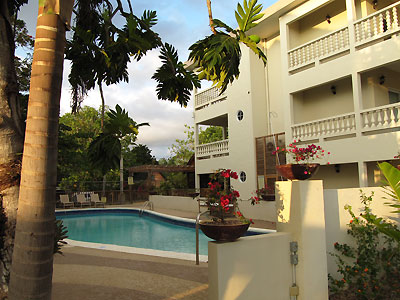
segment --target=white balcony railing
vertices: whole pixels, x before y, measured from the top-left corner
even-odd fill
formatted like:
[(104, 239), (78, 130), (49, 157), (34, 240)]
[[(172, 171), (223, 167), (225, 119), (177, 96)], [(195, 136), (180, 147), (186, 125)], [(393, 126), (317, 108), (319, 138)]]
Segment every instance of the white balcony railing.
[(362, 127), (362, 132), (370, 131), (400, 127), (400, 103), (393, 104), (383, 106), (376, 107), (372, 109), (363, 110), (361, 113)]
[(327, 58), (338, 54), (348, 50), (349, 48), (349, 31), (347, 26), (328, 34), (295, 48), (288, 51), (289, 59), (289, 70), (299, 68), (305, 66), (318, 60), (326, 59)]
[(216, 87), (212, 87), (210, 88), (205, 90), (195, 95), (195, 110), (198, 110), (213, 104), (227, 99), (226, 94), (225, 92), (220, 95), (220, 90)]
[[(367, 46), (372, 42), (378, 42), (400, 32), (400, 19), (400, 1), (397, 2), (363, 18), (355, 21), (347, 26), (306, 43), (288, 51), (288, 57), (289, 71), (294, 71), (313, 64), (330, 57), (344, 53), (350, 49), (350, 38), (354, 41), (356, 49)], [(349, 26), (354, 26), (354, 36), (349, 37)]]
[(196, 148), (196, 154), (197, 158), (211, 157), (229, 155), (229, 140), (227, 139), (215, 142), (199, 145)]
[(372, 41), (397, 32), (400, 30), (399, 25), (399, 14), (400, 2), (398, 2), (368, 16), (354, 22), (355, 39), (356, 47), (364, 43)]
[(309, 140), (327, 137), (346, 135), (355, 133), (356, 128), (355, 123), (355, 113), (350, 113), (322, 119), (316, 120), (309, 122), (302, 123), (291, 126), (293, 139), (298, 140)]

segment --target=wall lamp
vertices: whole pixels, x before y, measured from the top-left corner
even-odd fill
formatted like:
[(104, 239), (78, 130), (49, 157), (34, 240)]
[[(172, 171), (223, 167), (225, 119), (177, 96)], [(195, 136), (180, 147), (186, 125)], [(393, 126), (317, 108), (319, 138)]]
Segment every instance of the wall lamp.
[(379, 84), (382, 85), (385, 83), (385, 77), (386, 76), (382, 75), (379, 77)]
[(378, 1), (379, 0), (374, 0), (372, 1), (373, 7), (373, 9), (377, 9)]
[(332, 93), (332, 94), (336, 95), (337, 92), (336, 87), (335, 85), (332, 85), (330, 89)]
[(329, 14), (326, 15), (326, 21), (329, 23), (327, 24), (331, 24), (331, 18)]

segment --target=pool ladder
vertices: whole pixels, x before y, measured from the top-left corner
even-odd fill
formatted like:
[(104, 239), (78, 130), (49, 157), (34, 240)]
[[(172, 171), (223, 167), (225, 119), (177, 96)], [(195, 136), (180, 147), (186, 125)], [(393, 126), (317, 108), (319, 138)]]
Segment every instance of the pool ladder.
[(196, 227), (195, 225), (196, 233), (196, 265), (199, 265), (199, 228), (200, 216), (209, 212), (208, 210), (203, 212), (202, 212), (197, 215), (196, 220)]
[(150, 208), (150, 210), (154, 210), (153, 202), (149, 201), (146, 201), (142, 207), (139, 212), (139, 216), (143, 216), (142, 215), (147, 206), (151, 207)]

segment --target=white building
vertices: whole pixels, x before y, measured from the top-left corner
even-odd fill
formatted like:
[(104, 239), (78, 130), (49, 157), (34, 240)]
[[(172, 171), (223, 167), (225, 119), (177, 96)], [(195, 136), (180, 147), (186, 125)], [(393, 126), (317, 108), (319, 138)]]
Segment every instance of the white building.
[[(241, 76), (220, 97), (215, 87), (196, 93), (194, 110), (196, 145), (196, 186), (207, 184), (207, 175), (220, 168), (228, 168), (241, 173), (241, 180), (233, 184), (244, 200), (265, 183), (272, 187), (278, 178), (275, 170), (276, 158), (271, 154), (275, 147), (272, 139), (276, 138), (278, 145), (290, 144), (295, 138), (307, 144), (315, 142), (331, 153), (327, 161), (321, 161), (321, 167), (315, 179), (324, 179), (324, 188), (339, 188), (373, 186), (380, 185), (380, 177), (376, 165), (376, 161), (391, 160), (399, 152), (400, 106), (400, 3), (387, 0), (309, 0), (281, 0), (264, 11), (265, 15), (258, 26), (252, 30), (252, 34), (257, 34), (263, 39), (260, 43), (268, 59), (267, 66), (246, 48), (242, 47)], [(198, 145), (198, 133), (201, 125), (217, 125), (225, 128), (226, 139), (209, 144)]]

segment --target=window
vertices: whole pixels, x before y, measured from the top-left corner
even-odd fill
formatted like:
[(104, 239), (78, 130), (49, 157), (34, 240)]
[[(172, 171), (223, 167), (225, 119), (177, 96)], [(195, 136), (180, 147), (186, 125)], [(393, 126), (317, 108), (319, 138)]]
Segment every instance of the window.
[(268, 200), (274, 200), (275, 188), (275, 181), (280, 180), (279, 176), (276, 171), (275, 166), (278, 164), (286, 164), (286, 155), (283, 153), (279, 153), (277, 156), (272, 154), (276, 147), (277, 146), (281, 147), (285, 147), (285, 134), (283, 133), (273, 135), (256, 138), (256, 153), (257, 175), (257, 183), (258, 189), (265, 189), (267, 194)]
[(245, 182), (247, 178), (247, 177), (246, 173), (243, 171), (241, 171), (239, 177), (239, 178), (241, 182)]
[(239, 110), (237, 113), (237, 120), (239, 121), (243, 120), (244, 114), (242, 110)]

